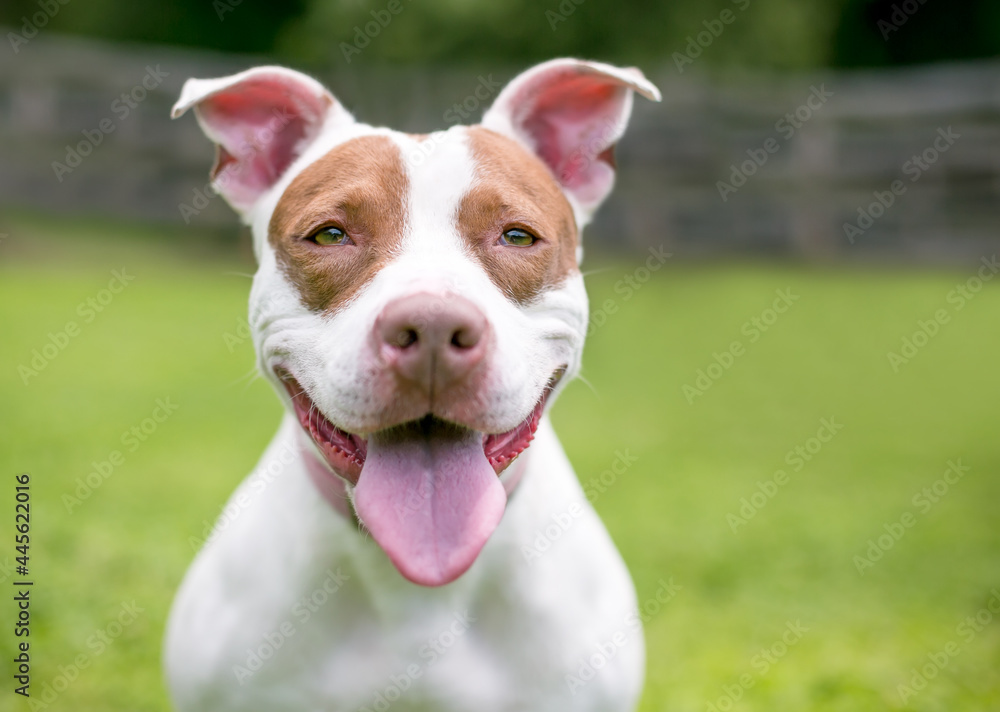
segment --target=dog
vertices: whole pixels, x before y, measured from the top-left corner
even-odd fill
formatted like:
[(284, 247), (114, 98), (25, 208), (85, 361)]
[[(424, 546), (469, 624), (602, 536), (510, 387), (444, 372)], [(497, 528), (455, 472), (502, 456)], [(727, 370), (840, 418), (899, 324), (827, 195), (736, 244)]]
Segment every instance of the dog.
[(192, 108), (204, 133), (217, 145), (212, 184), (252, 229), (257, 269), (250, 292), (249, 319), (259, 369), (287, 407), (278, 432), (255, 469), (237, 490), (179, 588), (167, 625), (164, 660), (171, 697), (180, 712), (374, 710), (624, 712), (636, 706), (644, 676), (644, 644), (631, 577), (605, 528), (586, 499), (545, 413), (562, 388), (579, 372), (588, 319), (579, 234), (613, 186), (613, 148), (629, 121), (634, 92), (659, 102), (659, 91), (637, 69), (559, 58), (533, 67), (506, 84), (479, 124), (418, 136), (360, 123), (315, 79), (283, 67), (259, 67), (225, 78), (188, 80), (171, 114), (176, 118)]

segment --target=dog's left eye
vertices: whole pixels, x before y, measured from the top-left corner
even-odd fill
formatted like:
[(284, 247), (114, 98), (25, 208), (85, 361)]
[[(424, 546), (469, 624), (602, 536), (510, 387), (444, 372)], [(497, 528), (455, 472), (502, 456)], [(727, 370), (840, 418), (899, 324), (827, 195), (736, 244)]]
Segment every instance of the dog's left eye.
[(320, 246), (331, 246), (352, 244), (350, 239), (346, 233), (341, 229), (336, 227), (327, 227), (311, 235), (308, 239)]
[(507, 246), (520, 247), (529, 247), (535, 243), (538, 238), (523, 229), (510, 229), (504, 232), (499, 239), (498, 244)]

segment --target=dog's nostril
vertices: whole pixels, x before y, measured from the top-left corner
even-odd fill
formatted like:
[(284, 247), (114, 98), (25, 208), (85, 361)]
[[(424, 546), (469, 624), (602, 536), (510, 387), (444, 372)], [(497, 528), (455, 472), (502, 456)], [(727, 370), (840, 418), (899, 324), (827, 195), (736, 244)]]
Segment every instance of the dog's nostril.
[(453, 333), (450, 342), (452, 346), (461, 349), (466, 349), (474, 347), (479, 342), (479, 335), (474, 329), (460, 328)]
[(395, 345), (404, 348), (408, 347), (417, 342), (419, 338), (417, 331), (411, 328), (409, 329), (403, 329), (398, 332), (395, 341)]
[(377, 352), (387, 365), (411, 380), (428, 378), (431, 369), (441, 370), (440, 377), (454, 379), (461, 377), (485, 358), (489, 327), (485, 317), (475, 305), (461, 297), (451, 296), (446, 299), (436, 295), (418, 293), (417, 295), (395, 299), (387, 304), (377, 318), (373, 335)]

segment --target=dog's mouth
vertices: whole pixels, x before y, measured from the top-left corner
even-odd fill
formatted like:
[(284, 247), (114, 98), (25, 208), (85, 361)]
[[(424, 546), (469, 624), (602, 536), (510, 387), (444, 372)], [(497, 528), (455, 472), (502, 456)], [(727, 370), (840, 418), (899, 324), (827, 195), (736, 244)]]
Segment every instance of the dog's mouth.
[(326, 418), (291, 373), (279, 367), (274, 371), (289, 393), (298, 420), (334, 471), (354, 486), (352, 499), (357, 515), (402, 574), (415, 583), (434, 586), (449, 583), (468, 569), (503, 515), (507, 496), (498, 476), (532, 441), (548, 399), (566, 369), (557, 370), (529, 415), (515, 427), (501, 434), (487, 434), (431, 415), (361, 437), (337, 427)]
[[(350, 433), (332, 424), (315, 405), (309, 395), (289, 371), (278, 367), (275, 372), (289, 394), (298, 420), (320, 450), (331, 467), (352, 485), (357, 485), (367, 456), (368, 438)], [(482, 447), (486, 458), (497, 474), (501, 473), (519, 454), (525, 450), (533, 439), (549, 396), (564, 374), (566, 368), (560, 368), (554, 373), (533, 410), (523, 421), (509, 431), (497, 434), (482, 433)], [(395, 431), (404, 432), (417, 426), (422, 432), (436, 429), (460, 431), (465, 427), (447, 422), (432, 415), (428, 415), (421, 419), (382, 431), (388, 433)]]

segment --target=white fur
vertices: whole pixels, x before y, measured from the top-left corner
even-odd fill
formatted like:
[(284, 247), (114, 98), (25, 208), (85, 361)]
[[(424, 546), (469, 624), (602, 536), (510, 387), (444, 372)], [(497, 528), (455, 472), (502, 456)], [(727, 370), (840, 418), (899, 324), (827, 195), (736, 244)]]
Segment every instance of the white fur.
[[(622, 560), (583, 493), (546, 418), (530, 448), (527, 469), (501, 523), (470, 570), (451, 585), (426, 589), (405, 581), (374, 542), (362, 536), (318, 495), (297, 456), (258, 492), (246, 482), (231, 499), (240, 514), (198, 555), (177, 597), (167, 631), (166, 664), (174, 702), (181, 712), (265, 712), (301, 710), (375, 710), (376, 693), (385, 694), (404, 677), (411, 678), (410, 689), (389, 708), (396, 711), (488, 712), (623, 712), (634, 709), (641, 687), (644, 664), (643, 638), (635, 616), (635, 593)], [(572, 691), (566, 680), (618, 633), (628, 640), (593, 679)], [(293, 629), (272, 658), (240, 684), (236, 666), (248, 668), (248, 649), (257, 651), (284, 623)], [(299, 424), (288, 415), (257, 469), (264, 471), (285, 452), (297, 452)], [(529, 561), (523, 552), (560, 516), (573, 522), (550, 549)], [(300, 601), (321, 589), (328, 570), (349, 578), (314, 613)], [(467, 613), (473, 619), (466, 632), (448, 637), (454, 616)], [(246, 509), (235, 505), (242, 495), (251, 499)], [(408, 675), (410, 665), (417, 665), (419, 675)]]
[[(568, 71), (611, 79), (616, 83), (631, 90), (625, 93), (622, 106), (610, 125), (594, 127), (594, 136), (599, 142), (602, 150), (618, 141), (625, 132), (631, 113), (634, 91), (655, 102), (661, 101), (660, 91), (636, 68), (621, 68), (603, 63), (567, 58), (558, 58), (537, 65), (520, 74), (501, 91), (496, 100), (483, 116), (482, 126), (512, 137), (531, 150), (536, 150), (534, 139), (523, 130), (518, 119), (523, 119), (523, 107), (517, 103), (530, 97), (537, 87), (551, 77)], [(567, 190), (565, 194), (573, 209), (577, 224), (581, 229), (589, 223), (604, 196), (597, 199), (581, 199), (573, 190)], [(582, 260), (582, 247), (577, 254), (578, 262)], [(613, 176), (613, 170), (607, 166), (606, 171)]]
[[(500, 524), (472, 567), (455, 582), (435, 589), (406, 582), (375, 543), (321, 497), (307, 473), (304, 451), (313, 447), (293, 415), (287, 415), (255, 471), (233, 495), (227, 516), (190, 568), (171, 611), (165, 645), (167, 677), (174, 702), (180, 712), (377, 710), (381, 693), (394, 711), (627, 712), (638, 702), (644, 667), (644, 647), (631, 578), (605, 529), (586, 500), (546, 416), (530, 448), (518, 458), (525, 471)], [(309, 311), (281, 270), (267, 239), (268, 221), (286, 187), (306, 167), (343, 141), (369, 134), (389, 135), (405, 156), (413, 156), (413, 137), (346, 121), (340, 108), (284, 176), (243, 215), (252, 226), (259, 265), (250, 294), (250, 319), (259, 365), (287, 406), (287, 397), (272, 371), (276, 363), (288, 367), (333, 424), (362, 435), (377, 427), (378, 403), (373, 402), (361, 353), (375, 317), (391, 300), (420, 290), (461, 295), (480, 307), (497, 338), (488, 366), (481, 431), (504, 433), (530, 414), (556, 367), (568, 364), (564, 384), (578, 372), (587, 321), (587, 299), (579, 273), (522, 307), (505, 297), (465, 250), (454, 222), (458, 204), (474, 178), (465, 129), (458, 126), (435, 138), (435, 148), (421, 161), (407, 159), (409, 219), (399, 253), (357, 297), (332, 316)], [(570, 678), (616, 634), (627, 640), (591, 680), (576, 685)], [(571, 524), (544, 553), (527, 554), (547, 527), (568, 517)], [(322, 591), (328, 600), (311, 610), (302, 602)], [(262, 657), (272, 651), (255, 672), (251, 651)], [(185, 107), (198, 100), (185, 89)]]

